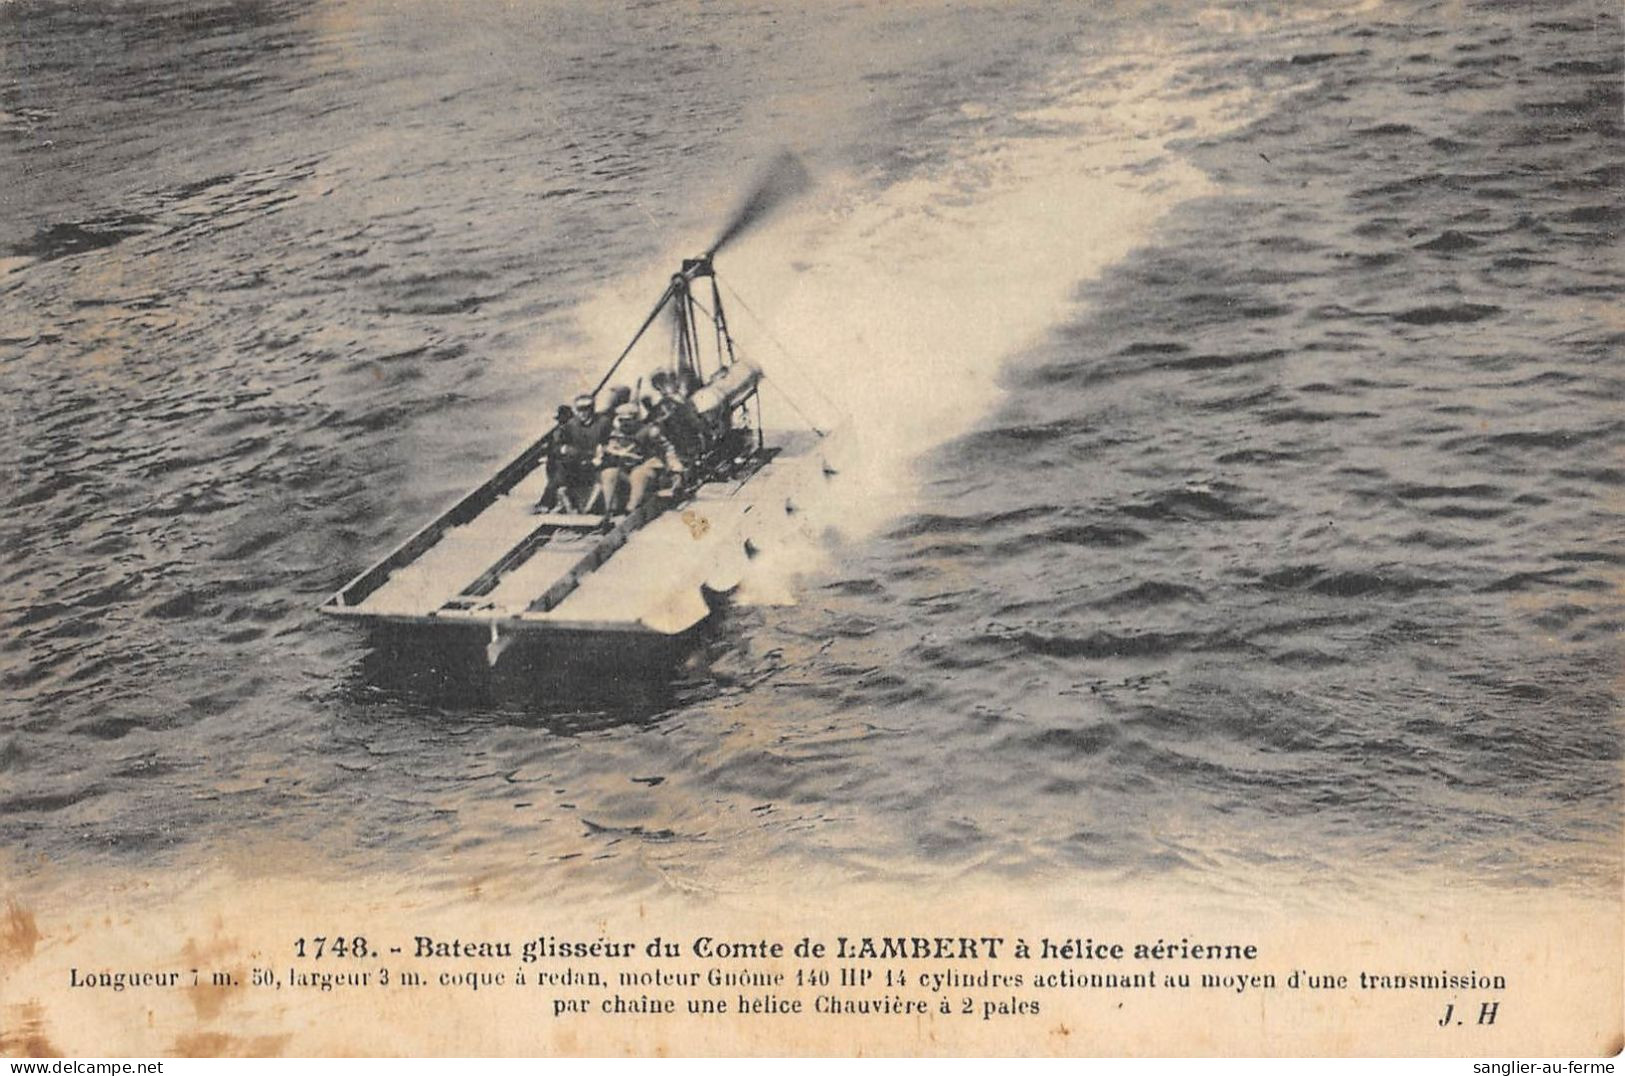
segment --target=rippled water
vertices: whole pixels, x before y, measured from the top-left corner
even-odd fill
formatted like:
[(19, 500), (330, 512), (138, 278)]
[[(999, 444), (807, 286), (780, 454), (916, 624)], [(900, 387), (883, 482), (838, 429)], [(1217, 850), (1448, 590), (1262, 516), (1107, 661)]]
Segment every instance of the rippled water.
[[(340, 864), (431, 877), (494, 867), (541, 889), (722, 885), (816, 863), (856, 876), (945, 875), (968, 870), (1178, 878), (1241, 889), (1269, 875), (1336, 883), (1424, 869), (1498, 884), (1618, 884), (1621, 42), (1618, 10), (1601, 3), (1080, 7), (56, 3), (0, 6), (0, 389), (7, 404), (0, 831), (23, 858), (135, 867), (296, 840)], [(467, 699), (381, 677), (365, 641), (312, 609), (326, 595), (503, 459), (603, 364), (643, 294), (633, 286), (699, 245), (762, 159), (791, 144), (826, 178), (822, 194), (784, 224), (811, 240), (738, 253), (801, 284), (802, 300), (839, 276), (863, 299), (826, 330), (875, 368), (802, 388), (899, 442), (873, 443), (872, 469), (890, 477), (794, 605), (733, 612), (672, 681), (559, 701), (522, 686)], [(794, 306), (794, 284), (730, 278), (766, 322)], [(794, 316), (779, 319), (789, 352), (805, 341)]]

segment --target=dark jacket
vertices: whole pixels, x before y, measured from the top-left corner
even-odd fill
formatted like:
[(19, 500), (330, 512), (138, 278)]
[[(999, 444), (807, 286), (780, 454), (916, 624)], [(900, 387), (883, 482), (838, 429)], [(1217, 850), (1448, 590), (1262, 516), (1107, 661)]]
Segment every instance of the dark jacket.
[(705, 451), (705, 429), (704, 422), (694, 405), (685, 399), (667, 396), (660, 399), (655, 406), (654, 418), (686, 463), (694, 461)]
[(592, 460), (599, 446), (607, 440), (612, 424), (612, 418), (608, 415), (596, 415), (585, 423), (577, 416), (558, 427), (555, 446), (560, 456), (582, 461)]

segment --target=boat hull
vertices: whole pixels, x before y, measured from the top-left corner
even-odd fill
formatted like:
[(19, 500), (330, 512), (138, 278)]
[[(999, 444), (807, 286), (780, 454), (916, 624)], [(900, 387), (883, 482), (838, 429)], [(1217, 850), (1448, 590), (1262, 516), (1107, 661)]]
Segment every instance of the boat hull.
[(683, 641), (706, 622), (719, 595), (730, 594), (751, 572), (751, 561), (785, 541), (796, 526), (794, 499), (810, 482), (828, 481), (814, 440), (790, 441), (758, 452), (678, 498), (654, 498), (604, 533), (593, 518), (534, 512), (533, 507), (545, 478), (536, 445), (329, 599), (320, 610), (364, 624), (394, 649), (404, 639), (442, 648), (462, 662), (481, 654), (487, 667), (603, 666), (623, 652), (658, 664), (683, 651)]

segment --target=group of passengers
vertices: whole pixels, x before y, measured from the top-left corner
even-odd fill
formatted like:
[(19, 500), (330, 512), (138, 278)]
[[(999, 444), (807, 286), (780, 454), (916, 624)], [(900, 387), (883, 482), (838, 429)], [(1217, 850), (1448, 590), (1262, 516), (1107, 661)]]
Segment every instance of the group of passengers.
[(606, 516), (635, 510), (667, 474), (680, 484), (710, 446), (710, 430), (691, 400), (685, 381), (670, 371), (659, 370), (650, 377), (651, 392), (637, 404), (629, 387), (615, 386), (608, 389), (607, 406), (599, 411), (594, 394), (577, 395), (571, 407), (559, 407), (559, 423), (547, 464), (547, 486), (535, 509), (539, 511), (588, 512), (599, 510)]

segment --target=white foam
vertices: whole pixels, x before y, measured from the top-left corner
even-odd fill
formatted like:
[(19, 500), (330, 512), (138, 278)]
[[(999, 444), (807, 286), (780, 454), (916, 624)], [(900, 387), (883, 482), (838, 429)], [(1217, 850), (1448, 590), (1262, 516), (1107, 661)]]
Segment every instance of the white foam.
[[(924, 452), (968, 431), (1000, 405), (1000, 370), (1073, 312), (1077, 287), (1149, 240), (1158, 221), (1175, 205), (1211, 191), (1207, 177), (1167, 145), (1172, 139), (1210, 136), (1246, 120), (1256, 104), (1240, 93), (1196, 99), (1177, 89), (1177, 65), (1152, 50), (1116, 57), (1105, 75), (1074, 69), (1055, 73), (1043, 107), (1006, 117), (1002, 127), (1023, 133), (968, 143), (948, 164), (878, 189), (862, 176), (825, 174), (816, 192), (718, 255), (718, 271), (765, 325), (729, 306), (734, 333), (775, 384), (820, 426), (840, 430), (826, 442), (830, 459), (843, 475), (823, 505), (805, 505), (807, 534), (833, 527), (854, 538), (909, 510), (917, 487), (911, 466)], [(588, 333), (622, 343), (635, 297), (658, 294), (670, 269), (664, 268), (607, 291), (582, 314)], [(791, 425), (797, 416), (767, 393), (769, 420)], [(963, 115), (990, 115), (996, 103), (955, 106)]]

